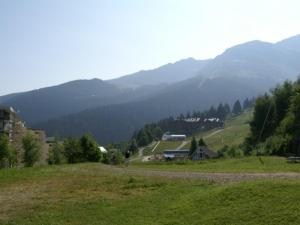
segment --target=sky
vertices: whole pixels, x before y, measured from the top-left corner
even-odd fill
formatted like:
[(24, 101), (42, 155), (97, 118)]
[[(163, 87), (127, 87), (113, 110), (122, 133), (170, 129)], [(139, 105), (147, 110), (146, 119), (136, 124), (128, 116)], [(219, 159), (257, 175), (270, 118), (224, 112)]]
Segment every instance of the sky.
[(40, 88), (78, 79), (85, 79), (98, 78), (105, 80), (143, 70), (155, 68), (167, 63), (190, 57), (201, 59), (213, 58), (231, 46), (253, 40), (275, 42), (300, 33), (300, 25), (299, 0), (151, 0), (22, 0), (0, 0), (0, 95)]

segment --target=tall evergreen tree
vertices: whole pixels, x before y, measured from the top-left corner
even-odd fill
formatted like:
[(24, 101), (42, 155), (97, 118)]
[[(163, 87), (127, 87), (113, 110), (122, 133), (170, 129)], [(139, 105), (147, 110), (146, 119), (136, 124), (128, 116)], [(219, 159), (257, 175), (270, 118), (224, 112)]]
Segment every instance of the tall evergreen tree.
[(246, 98), (243, 103), (243, 110), (248, 109), (250, 106), (250, 102), (248, 98)]
[(230, 114), (231, 113), (231, 109), (228, 103), (227, 102), (224, 106), (225, 112), (226, 112), (226, 116)]
[(217, 117), (221, 119), (222, 120), (224, 120), (226, 117), (226, 113), (227, 115), (226, 110), (222, 103), (220, 103), (217, 109)]
[(241, 104), (239, 100), (237, 100), (234, 104), (232, 112), (234, 115), (238, 115), (242, 112), (242, 108)]
[(137, 152), (138, 150), (138, 146), (136, 140), (137, 139), (132, 139), (128, 148), (129, 151), (133, 154)]
[(215, 106), (211, 106), (211, 107), (208, 112), (208, 117), (217, 117), (217, 110), (213, 107)]
[(199, 143), (198, 141), (198, 146), (207, 146), (207, 145), (203, 139), (204, 138), (200, 138)]
[(197, 147), (197, 142), (195, 138), (194, 136), (191, 142), (190, 151), (190, 155), (191, 155), (196, 151)]

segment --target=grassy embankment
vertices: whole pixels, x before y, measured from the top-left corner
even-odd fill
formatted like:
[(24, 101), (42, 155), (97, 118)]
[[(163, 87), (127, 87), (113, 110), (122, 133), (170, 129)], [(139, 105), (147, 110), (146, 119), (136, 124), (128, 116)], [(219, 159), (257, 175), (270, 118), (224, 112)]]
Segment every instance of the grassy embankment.
[(300, 181), (292, 180), (274, 180), (252, 181), (230, 184), (220, 184), (198, 180), (161, 178), (157, 177), (145, 177), (114, 173), (109, 168), (99, 164), (79, 164), (77, 165), (70, 165), (47, 167), (0, 170), (0, 224), (42, 224), (46, 225), (71, 224), (77, 225), (81, 224), (126, 225), (170, 224), (174, 225), (207, 224), (298, 224), (300, 213)]
[[(237, 146), (243, 142), (245, 137), (248, 135), (250, 127), (249, 126), (249, 122), (252, 116), (252, 112), (248, 111), (239, 116), (229, 119), (225, 123), (224, 129), (215, 129), (204, 132), (201, 132), (194, 135), (198, 140), (202, 137), (207, 144), (209, 148), (216, 151), (220, 149), (225, 145), (232, 146)], [(181, 141), (161, 141), (153, 153), (152, 151), (154, 147), (146, 148), (145, 155), (148, 155), (156, 153), (161, 153), (165, 150), (178, 148), (183, 142)], [(191, 137), (188, 137), (186, 145), (182, 146), (181, 149), (189, 149), (190, 145)]]

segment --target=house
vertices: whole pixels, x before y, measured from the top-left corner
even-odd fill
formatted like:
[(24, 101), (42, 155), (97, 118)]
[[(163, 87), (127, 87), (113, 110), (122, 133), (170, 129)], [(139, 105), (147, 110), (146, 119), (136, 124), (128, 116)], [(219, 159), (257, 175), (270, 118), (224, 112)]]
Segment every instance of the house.
[(190, 159), (194, 161), (202, 160), (211, 158), (215, 158), (217, 157), (217, 153), (213, 152), (215, 151), (210, 150), (205, 146), (199, 146), (196, 150), (192, 155), (190, 155), (190, 151), (189, 149), (177, 150), (165, 150), (163, 153), (163, 158), (167, 161), (173, 160)]
[(100, 146), (98, 147), (101, 153), (106, 154), (107, 154), (108, 151), (102, 146)]
[(164, 134), (163, 133), (162, 140), (165, 141), (181, 141), (186, 140), (186, 135), (182, 134), (171, 134), (168, 132)]
[(174, 160), (179, 159), (188, 159), (189, 157), (189, 151), (188, 149), (184, 149), (182, 150), (166, 150), (163, 152), (163, 156), (166, 161)]
[(216, 158), (218, 156), (217, 153), (211, 150), (210, 150), (205, 146), (199, 146), (196, 150), (191, 156), (191, 159), (195, 161), (207, 159), (212, 158)]

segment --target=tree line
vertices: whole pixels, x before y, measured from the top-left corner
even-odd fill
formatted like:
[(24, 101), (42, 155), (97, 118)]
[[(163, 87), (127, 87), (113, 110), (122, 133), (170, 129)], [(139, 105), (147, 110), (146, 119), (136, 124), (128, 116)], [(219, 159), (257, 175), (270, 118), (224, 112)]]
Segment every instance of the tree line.
[(231, 108), (228, 103), (220, 103), (217, 107), (211, 106), (209, 110), (203, 111), (197, 111), (195, 110), (191, 113), (189, 110), (185, 115), (181, 114), (176, 117), (172, 117), (166, 118), (161, 120), (156, 123), (147, 124), (139, 130), (134, 133), (132, 138), (129, 142), (127, 149), (133, 154), (137, 153), (138, 147), (146, 146), (151, 143), (155, 140), (160, 140), (164, 132), (170, 131), (171, 125), (175, 120), (182, 120), (192, 118), (218, 118), (224, 121), (227, 117), (236, 116), (242, 113), (243, 111), (253, 107), (255, 102), (255, 98), (246, 98), (243, 102), (243, 104), (241, 104), (240, 100), (236, 100)]
[[(98, 143), (95, 140), (90, 134), (86, 134), (79, 138), (67, 138), (62, 141), (56, 140), (50, 146), (48, 150), (48, 163), (50, 164), (76, 163), (85, 162), (100, 162), (109, 163), (111, 159), (119, 160), (120, 158), (118, 151), (108, 154), (104, 154), (100, 151)], [(31, 167), (37, 163), (40, 159), (42, 154), (42, 144), (40, 140), (36, 137), (32, 131), (28, 131), (22, 139), (22, 144), (23, 152), (22, 163), (27, 167)], [(12, 167), (16, 166), (16, 151), (7, 134), (2, 134), (0, 137), (0, 164), (2, 168), (7, 167)]]
[(296, 82), (287, 81), (273, 89), (270, 92), (258, 97), (255, 103), (253, 119), (250, 123), (251, 133), (246, 139), (245, 144), (245, 151), (249, 153), (256, 150), (258, 154), (268, 154), (284, 156), (289, 155), (300, 155), (300, 81), (300, 77)]

